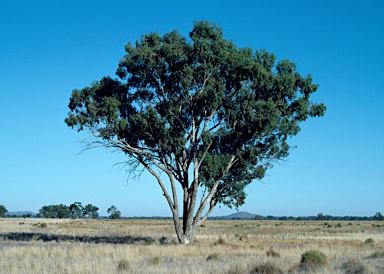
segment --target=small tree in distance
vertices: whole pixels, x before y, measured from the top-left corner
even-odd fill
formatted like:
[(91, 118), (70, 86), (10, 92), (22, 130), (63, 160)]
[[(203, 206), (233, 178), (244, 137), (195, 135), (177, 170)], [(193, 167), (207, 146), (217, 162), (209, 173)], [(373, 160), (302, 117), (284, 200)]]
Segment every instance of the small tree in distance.
[(81, 203), (82, 202), (75, 202), (69, 206), (69, 210), (71, 211), (71, 218), (74, 219), (82, 218), (83, 217), (83, 213), (84, 209)]
[[(288, 156), (290, 147), (287, 142), (288, 138), (297, 134), (300, 130), (299, 124), (310, 117), (324, 116), (325, 105), (310, 102), (310, 97), (317, 89), (310, 76), (303, 77), (296, 70), (296, 65), (287, 59), (275, 64), (275, 56), (263, 50), (254, 52), (251, 48), (237, 48), (232, 41), (224, 39), (222, 29), (207, 21), (195, 22), (188, 39), (175, 30), (162, 36), (156, 33), (145, 35), (133, 45), (129, 43), (126, 47), (127, 53), (121, 61), (116, 73), (120, 79), (103, 78), (89, 87), (73, 91), (69, 105), (70, 112), (65, 121), (67, 125), (80, 131), (87, 131), (89, 135), (85, 142), (87, 148), (104, 147), (125, 153), (130, 173), (146, 170), (155, 178), (172, 212), (175, 231), (180, 243), (188, 244), (192, 242), (197, 227), (205, 221), (218, 204), (237, 207), (244, 204), (246, 196), (244, 189), (253, 181), (262, 179), (268, 169)], [(182, 188), (180, 201), (176, 188)], [(170, 187), (166, 187), (164, 178), (161, 174), (165, 175)]]
[(377, 212), (373, 218), (374, 220), (383, 221), (384, 220), (384, 216), (379, 212)]
[(95, 219), (99, 217), (99, 213), (97, 212), (99, 209), (98, 207), (94, 206), (91, 204), (87, 204), (83, 209), (83, 217), (86, 218)]
[(117, 209), (113, 204), (109, 209), (108, 207), (107, 213), (111, 214), (110, 215), (109, 218), (112, 219), (120, 219), (121, 217), (121, 212), (118, 210)]
[(6, 218), (6, 214), (8, 211), (4, 205), (0, 205), (0, 218)]

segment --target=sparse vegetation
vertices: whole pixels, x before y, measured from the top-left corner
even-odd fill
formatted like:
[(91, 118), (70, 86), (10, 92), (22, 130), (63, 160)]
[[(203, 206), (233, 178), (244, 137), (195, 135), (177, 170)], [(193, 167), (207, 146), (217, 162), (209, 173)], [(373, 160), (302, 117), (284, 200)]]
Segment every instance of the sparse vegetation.
[(270, 250), (266, 251), (266, 255), (269, 257), (273, 257), (277, 258), (281, 256), (280, 255), (279, 253), (274, 251), (275, 250), (269, 249)]
[(370, 255), (368, 258), (375, 259), (379, 259), (384, 258), (384, 250), (379, 250), (381, 251), (377, 251)]
[(123, 259), (119, 261), (117, 266), (117, 270), (120, 271), (128, 271), (129, 269), (129, 262), (127, 260)]
[(255, 267), (251, 272), (253, 274), (253, 273), (268, 274), (281, 274), (284, 272), (275, 264), (277, 263), (269, 262), (265, 262)]
[(361, 261), (357, 259), (353, 258), (354, 259), (350, 259), (342, 265), (342, 271), (347, 274), (362, 274), (367, 273), (367, 269)]
[[(198, 231), (194, 243), (188, 246), (176, 244), (177, 239), (173, 232), (172, 220), (66, 219), (22, 219), (23, 225), (19, 225), (20, 219), (5, 218), (0, 220), (0, 273), (75, 273), (146, 273), (150, 274), (181, 273), (199, 273), (203, 274), (214, 273), (233, 274), (256, 273), (290, 273), (294, 274), (313, 273), (381, 273), (384, 260), (384, 228), (372, 227), (372, 221), (354, 222), (349, 226), (341, 221), (327, 221), (332, 225), (332, 229), (323, 226), (323, 222), (315, 221), (267, 221), (251, 220), (207, 221), (206, 228)], [(369, 238), (374, 239), (374, 245), (363, 244)], [(333, 229), (339, 222), (344, 226), (340, 229)], [(312, 250), (317, 254), (311, 256), (307, 253)], [(239, 239), (246, 234), (246, 240)], [(45, 223), (47, 228), (40, 228)]]
[(214, 254), (210, 254), (207, 258), (206, 260), (208, 261), (213, 260), (218, 260), (219, 259), (219, 255), (216, 253), (212, 253)]

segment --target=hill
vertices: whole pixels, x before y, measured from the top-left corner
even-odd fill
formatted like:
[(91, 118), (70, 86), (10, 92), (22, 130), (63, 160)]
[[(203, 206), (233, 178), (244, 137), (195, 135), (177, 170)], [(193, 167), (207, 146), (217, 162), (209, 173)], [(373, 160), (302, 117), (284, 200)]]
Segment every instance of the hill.
[(25, 215), (31, 214), (31, 216), (36, 216), (37, 214), (33, 212), (29, 211), (19, 211), (15, 212), (7, 212), (6, 215), (10, 217), (13, 216), (19, 217), (23, 217)]
[(258, 214), (252, 214), (248, 212), (241, 211), (225, 216), (221, 216), (209, 217), (209, 219), (222, 220), (254, 220), (257, 215), (258, 217)]

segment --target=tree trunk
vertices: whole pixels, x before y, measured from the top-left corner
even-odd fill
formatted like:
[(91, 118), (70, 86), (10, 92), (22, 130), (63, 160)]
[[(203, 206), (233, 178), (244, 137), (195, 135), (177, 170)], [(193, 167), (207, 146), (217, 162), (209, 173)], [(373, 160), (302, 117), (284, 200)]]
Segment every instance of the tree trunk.
[(181, 235), (179, 236), (178, 234), (178, 239), (180, 244), (192, 244), (193, 242), (195, 232), (196, 228), (191, 225), (187, 224), (186, 230), (180, 230)]
[(187, 219), (187, 215), (183, 215), (183, 221), (182, 228), (180, 224), (179, 217), (177, 216), (173, 216), (174, 224), (177, 237), (180, 244), (189, 244), (193, 243), (193, 241), (196, 229), (192, 222), (188, 222)]

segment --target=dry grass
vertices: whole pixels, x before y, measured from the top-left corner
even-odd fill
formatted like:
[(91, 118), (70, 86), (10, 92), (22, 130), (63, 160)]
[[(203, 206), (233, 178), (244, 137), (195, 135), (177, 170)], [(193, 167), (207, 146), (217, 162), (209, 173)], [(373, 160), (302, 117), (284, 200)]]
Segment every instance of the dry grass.
[[(320, 250), (327, 258), (327, 265), (312, 271), (314, 273), (344, 273), (349, 269), (362, 269), (367, 273), (384, 273), (384, 226), (379, 222), (342, 222), (294, 221), (208, 221), (198, 230), (195, 243), (188, 246), (177, 245), (172, 221), (168, 220), (63, 220), (41, 219), (8, 219), (0, 219), (0, 273), (226, 273), (295, 273), (302, 271), (300, 264), (301, 255), (308, 250)], [(372, 239), (371, 244), (365, 244), (367, 239)]]

